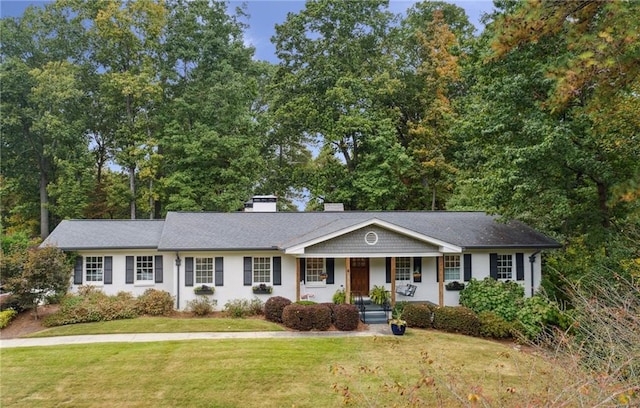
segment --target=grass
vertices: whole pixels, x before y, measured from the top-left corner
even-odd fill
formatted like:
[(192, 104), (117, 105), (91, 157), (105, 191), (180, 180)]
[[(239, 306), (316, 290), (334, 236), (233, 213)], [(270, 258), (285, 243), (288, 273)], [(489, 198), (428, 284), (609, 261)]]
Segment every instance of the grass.
[(169, 333), (192, 332), (245, 332), (268, 331), (280, 331), (284, 329), (279, 325), (260, 319), (205, 318), (178, 319), (165, 317), (142, 317), (142, 318), (78, 324), (54, 327), (30, 334), (24, 337), (42, 337), (99, 334), (140, 333)]
[(410, 329), (405, 336), (283, 339), (204, 340), (143, 343), (76, 345), (28, 348), (3, 349), (1, 359), (0, 406), (25, 407), (82, 406), (115, 407), (177, 406), (202, 407), (332, 407), (346, 403), (356, 406), (436, 406), (457, 406), (469, 404), (469, 396), (477, 395), (498, 406), (510, 406), (522, 403), (523, 392), (542, 395), (546, 387), (555, 381), (552, 365), (540, 358), (515, 351), (501, 344), (480, 339), (435, 332)]

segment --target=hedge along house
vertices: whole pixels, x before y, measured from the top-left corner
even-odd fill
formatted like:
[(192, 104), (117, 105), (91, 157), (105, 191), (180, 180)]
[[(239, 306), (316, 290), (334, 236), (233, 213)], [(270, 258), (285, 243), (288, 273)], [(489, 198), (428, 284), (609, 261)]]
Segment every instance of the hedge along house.
[(108, 295), (123, 291), (139, 295), (149, 288), (167, 291), (176, 297), (176, 308), (184, 309), (189, 301), (196, 298), (195, 288), (204, 285), (215, 287), (214, 297), (220, 306), (233, 299), (259, 297), (265, 300), (270, 296), (283, 296), (293, 300), (308, 298), (318, 302), (331, 302), (336, 290), (345, 290), (347, 302), (351, 296), (366, 296), (374, 285), (382, 285), (390, 291), (393, 303), (400, 300), (427, 301), (442, 305), (458, 305), (459, 293), (451, 284), (491, 276), (500, 280), (514, 280), (523, 286), (527, 295), (532, 295), (541, 282), (541, 261), (537, 255), (541, 250), (560, 247), (557, 242), (517, 221), (502, 223), (495, 217), (481, 212), (276, 212), (274, 202), (266, 196), (265, 202), (254, 201), (248, 211), (235, 213), (169, 212), (164, 220), (67, 220), (59, 224), (42, 245), (54, 245), (77, 254), (71, 291), (82, 285), (99, 285)]

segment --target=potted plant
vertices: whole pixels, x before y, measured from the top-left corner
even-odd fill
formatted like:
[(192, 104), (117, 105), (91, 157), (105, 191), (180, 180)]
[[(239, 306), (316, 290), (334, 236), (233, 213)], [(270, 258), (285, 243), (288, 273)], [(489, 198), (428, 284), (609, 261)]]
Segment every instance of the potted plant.
[(320, 279), (322, 280), (326, 280), (328, 278), (328, 274), (326, 273), (321, 273), (320, 275)]
[(389, 322), (390, 327), (394, 335), (404, 335), (406, 328), (406, 321), (402, 319), (402, 311), (397, 305), (392, 312), (392, 318)]
[(194, 293), (197, 295), (213, 295), (215, 290), (215, 288), (206, 285), (202, 285), (194, 288)]
[(346, 293), (344, 289), (345, 288), (339, 288), (334, 294), (332, 298), (334, 304), (342, 304), (346, 303)]
[(252, 287), (254, 295), (255, 294), (271, 294), (273, 289), (272, 286), (267, 285), (263, 283), (260, 284)]
[(448, 283), (445, 285), (446, 290), (453, 291), (460, 291), (464, 289), (465, 285), (466, 284), (457, 281), (453, 281)]
[(380, 286), (374, 285), (369, 294), (372, 302), (379, 305), (385, 305), (389, 303), (391, 297), (390, 292), (388, 292), (384, 286)]
[(421, 271), (417, 270), (416, 269), (413, 273), (413, 278), (416, 279), (417, 279), (421, 278)]

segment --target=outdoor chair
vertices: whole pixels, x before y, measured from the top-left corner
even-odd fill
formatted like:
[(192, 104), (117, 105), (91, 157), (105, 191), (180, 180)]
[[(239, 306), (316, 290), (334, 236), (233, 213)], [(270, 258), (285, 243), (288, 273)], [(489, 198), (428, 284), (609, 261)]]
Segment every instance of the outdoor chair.
[(407, 285), (397, 286), (396, 289), (396, 293), (402, 295), (402, 296), (413, 297), (417, 288), (417, 286), (412, 284), (405, 284)]

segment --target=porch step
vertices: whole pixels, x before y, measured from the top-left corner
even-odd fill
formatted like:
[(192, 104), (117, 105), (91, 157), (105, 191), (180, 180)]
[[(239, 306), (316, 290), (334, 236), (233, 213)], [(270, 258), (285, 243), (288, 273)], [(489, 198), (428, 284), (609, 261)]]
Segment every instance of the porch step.
[(386, 324), (388, 317), (387, 313), (383, 310), (365, 310), (364, 312), (360, 312), (360, 318), (364, 323), (369, 324), (377, 324), (382, 323)]

